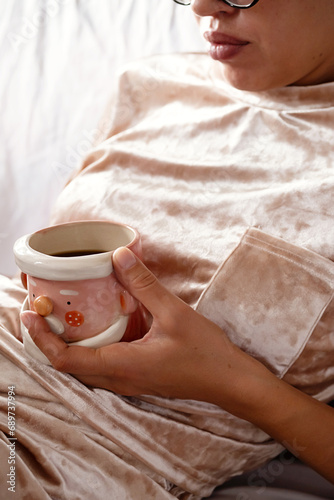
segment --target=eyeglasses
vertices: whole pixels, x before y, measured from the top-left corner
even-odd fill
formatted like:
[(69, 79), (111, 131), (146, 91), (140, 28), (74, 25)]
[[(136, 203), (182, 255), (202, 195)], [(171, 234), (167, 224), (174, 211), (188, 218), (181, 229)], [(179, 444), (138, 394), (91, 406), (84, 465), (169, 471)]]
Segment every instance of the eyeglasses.
[[(222, 0), (224, 3), (232, 7), (240, 9), (246, 9), (252, 7), (256, 4), (257, 4), (259, 0), (255, 0), (251, 1), (247, 0), (237, 0), (233, 1), (227, 0)], [(187, 0), (175, 0), (173, 1), (181, 5), (185, 5), (186, 6), (191, 5), (191, 1)]]

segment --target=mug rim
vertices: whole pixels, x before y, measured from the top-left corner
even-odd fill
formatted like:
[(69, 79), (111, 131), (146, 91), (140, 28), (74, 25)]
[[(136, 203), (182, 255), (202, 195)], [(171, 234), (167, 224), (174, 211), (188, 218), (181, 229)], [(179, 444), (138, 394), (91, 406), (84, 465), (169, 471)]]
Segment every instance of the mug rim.
[[(21, 237), (15, 243), (13, 249), (16, 263), (22, 272), (30, 276), (38, 278), (59, 281), (71, 281), (87, 279), (103, 278), (111, 274), (113, 270), (112, 261), (112, 253), (120, 246), (134, 247), (139, 242), (140, 238), (138, 231), (129, 225), (105, 220), (81, 220), (53, 225)], [(96, 240), (100, 246), (97, 250), (103, 253), (93, 253), (88, 255), (70, 256), (66, 257), (54, 255), (59, 250), (66, 252), (93, 250), (87, 246), (90, 239), (87, 232), (88, 227), (95, 229)], [(77, 233), (72, 240), (72, 247), (63, 248), (61, 238), (71, 235), (72, 231)], [(82, 247), (75, 247), (74, 239), (80, 237), (80, 230), (83, 237)], [(102, 230), (110, 229), (115, 231), (116, 242), (111, 248), (111, 242), (113, 238), (112, 231), (104, 234)], [(46, 239), (49, 235), (49, 243)]]

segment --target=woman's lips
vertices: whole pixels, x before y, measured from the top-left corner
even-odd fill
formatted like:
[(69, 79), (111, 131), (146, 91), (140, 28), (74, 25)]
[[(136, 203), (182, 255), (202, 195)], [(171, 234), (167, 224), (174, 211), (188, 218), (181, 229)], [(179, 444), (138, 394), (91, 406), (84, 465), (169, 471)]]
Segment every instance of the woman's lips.
[(249, 44), (249, 42), (244, 40), (238, 39), (234, 37), (217, 32), (209, 31), (204, 33), (204, 38), (210, 43), (209, 52), (210, 56), (215, 60), (224, 61), (231, 59), (237, 55), (243, 48)]

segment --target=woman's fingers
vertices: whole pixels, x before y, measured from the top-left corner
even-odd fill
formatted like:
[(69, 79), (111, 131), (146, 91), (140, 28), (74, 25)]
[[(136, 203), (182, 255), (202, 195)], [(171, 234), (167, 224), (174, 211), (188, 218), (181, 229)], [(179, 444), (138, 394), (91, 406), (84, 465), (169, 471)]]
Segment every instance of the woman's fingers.
[(33, 340), (57, 370), (73, 374), (85, 383), (113, 390), (125, 395), (153, 394), (162, 396), (215, 401), (217, 388), (224, 379), (233, 377), (232, 370), (226, 368), (226, 356), (231, 369), (235, 352), (230, 343), (218, 326), (209, 321), (168, 291), (130, 250), (122, 248), (115, 252), (113, 261), (117, 277), (130, 294), (142, 303), (153, 316), (152, 328), (142, 339), (131, 342), (120, 342), (98, 349), (69, 345), (50, 331), (46, 321), (31, 311), (22, 314), (23, 321), (26, 325)]
[(43, 352), (50, 362), (57, 370), (74, 374), (89, 372), (101, 367), (101, 361), (97, 354), (97, 350), (78, 346), (70, 346), (66, 343), (58, 336), (51, 331), (46, 321), (36, 313), (31, 311), (27, 311), (21, 314), (21, 320), (28, 330), (31, 337), (39, 349)]
[(52, 366), (59, 371), (72, 374), (87, 384), (114, 390), (124, 394), (139, 394), (142, 389), (138, 387), (136, 382), (143, 378), (143, 373), (150, 364), (151, 355), (140, 345), (140, 341), (132, 343), (121, 342), (97, 349), (79, 346), (72, 346), (66, 343), (49, 329), (47, 322), (35, 312), (27, 311), (21, 314), (22, 321), (27, 328), (32, 339), (49, 360)]
[[(46, 356), (54, 367), (61, 371), (65, 371), (74, 374), (103, 373), (102, 369), (105, 363), (106, 349), (91, 349), (67, 344), (59, 337), (51, 332), (47, 322), (37, 314), (31, 311), (26, 311), (21, 316), (23, 322), (28, 329), (31, 337), (38, 347)], [(114, 254), (114, 264), (117, 276), (128, 291), (137, 299), (156, 317), (170, 316), (170, 303), (180, 302), (163, 287), (155, 277), (128, 248), (121, 248)], [(121, 352), (124, 343), (120, 343), (119, 347), (115, 346), (118, 355), (113, 356), (113, 350), (108, 348), (108, 369), (113, 366), (125, 361)]]
[(166, 311), (170, 312), (170, 306), (179, 300), (170, 293), (133, 253), (127, 247), (121, 247), (114, 252), (113, 257), (113, 263), (117, 278), (134, 297), (145, 306), (147, 310), (151, 313), (153, 317), (158, 317)]
[(45, 319), (35, 312), (30, 311), (26, 311), (21, 314), (21, 320), (22, 322), (28, 330), (32, 339), (48, 358), (55, 358), (66, 349), (66, 343), (59, 337), (56, 334), (52, 333), (48, 324)]
[(133, 343), (120, 342), (102, 348), (96, 349), (85, 347), (68, 345), (55, 334), (51, 332), (46, 321), (36, 313), (28, 311), (21, 314), (22, 321), (29, 330), (30, 336), (37, 346), (46, 356), (53, 367), (59, 371), (69, 373), (73, 375), (85, 384), (103, 388), (125, 395), (137, 395), (145, 393), (155, 393), (154, 389), (150, 387), (149, 377), (147, 373), (152, 363), (156, 358), (154, 346), (146, 347), (145, 342), (138, 341)]

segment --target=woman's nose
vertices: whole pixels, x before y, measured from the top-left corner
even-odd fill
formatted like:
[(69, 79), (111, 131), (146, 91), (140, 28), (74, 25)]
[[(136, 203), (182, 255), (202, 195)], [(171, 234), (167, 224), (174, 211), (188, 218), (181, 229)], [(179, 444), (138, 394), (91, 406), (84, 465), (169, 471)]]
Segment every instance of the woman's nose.
[(223, 12), (227, 14), (235, 14), (239, 10), (230, 6), (221, 0), (193, 0), (191, 6), (192, 10), (196, 15), (201, 17), (208, 16), (213, 16)]
[(44, 317), (45, 317), (51, 314), (53, 310), (53, 303), (52, 301), (49, 297), (42, 295), (36, 298), (33, 303), (33, 307), (38, 314)]

